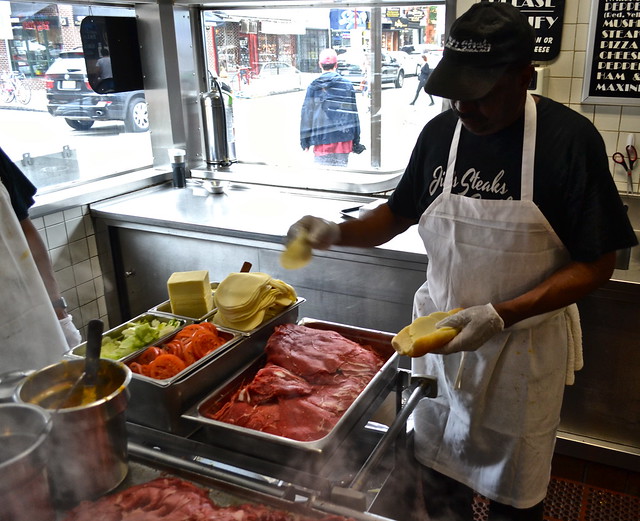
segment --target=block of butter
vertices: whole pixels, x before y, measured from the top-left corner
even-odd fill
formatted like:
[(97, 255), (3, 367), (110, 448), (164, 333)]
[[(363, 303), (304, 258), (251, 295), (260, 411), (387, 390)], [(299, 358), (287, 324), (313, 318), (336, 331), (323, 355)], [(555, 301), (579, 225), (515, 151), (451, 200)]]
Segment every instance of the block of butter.
[(177, 315), (195, 318), (199, 318), (210, 312), (213, 308), (213, 299), (208, 270), (199, 270), (197, 271), (175, 272), (168, 278), (167, 286), (171, 308), (171, 312)]

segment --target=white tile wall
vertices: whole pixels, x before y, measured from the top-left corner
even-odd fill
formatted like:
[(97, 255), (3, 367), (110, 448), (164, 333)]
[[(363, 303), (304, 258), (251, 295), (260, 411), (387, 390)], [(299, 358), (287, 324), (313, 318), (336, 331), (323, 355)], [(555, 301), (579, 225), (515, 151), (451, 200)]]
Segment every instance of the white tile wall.
[(47, 246), (56, 278), (62, 294), (69, 304), (69, 311), (76, 326), (81, 332), (84, 340), (86, 337), (86, 325), (92, 318), (100, 318), (105, 322), (105, 329), (110, 328), (104, 295), (104, 284), (98, 258), (96, 240), (88, 206), (82, 206), (32, 219)]

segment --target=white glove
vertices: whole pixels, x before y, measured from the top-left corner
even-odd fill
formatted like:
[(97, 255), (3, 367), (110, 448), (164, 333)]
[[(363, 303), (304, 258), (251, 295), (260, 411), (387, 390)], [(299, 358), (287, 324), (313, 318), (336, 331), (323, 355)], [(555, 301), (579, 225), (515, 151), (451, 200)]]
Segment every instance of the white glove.
[(82, 339), (81, 334), (73, 323), (71, 315), (68, 315), (64, 318), (59, 320), (62, 329), (66, 340), (68, 344), (69, 348), (75, 347), (81, 343)]
[(302, 218), (290, 227), (287, 234), (287, 242), (291, 241), (302, 232), (306, 232), (309, 245), (313, 248), (323, 250), (329, 249), (334, 244), (340, 240), (340, 230), (338, 224), (321, 218), (308, 215)]
[(449, 354), (462, 351), (475, 351), (491, 338), (504, 329), (504, 322), (490, 303), (486, 305), (474, 306), (460, 311), (438, 322), (435, 327), (451, 327), (459, 330), (458, 335), (440, 349), (432, 352), (440, 354)]

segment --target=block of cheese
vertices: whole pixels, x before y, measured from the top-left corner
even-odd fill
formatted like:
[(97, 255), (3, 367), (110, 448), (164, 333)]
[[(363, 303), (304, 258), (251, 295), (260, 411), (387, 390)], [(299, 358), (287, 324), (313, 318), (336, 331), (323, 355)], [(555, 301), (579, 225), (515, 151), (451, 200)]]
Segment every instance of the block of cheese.
[(206, 269), (197, 271), (175, 272), (169, 278), (167, 285), (172, 313), (177, 315), (195, 318), (199, 318), (210, 312), (213, 308), (213, 299), (211, 286), (209, 278), (209, 273)]

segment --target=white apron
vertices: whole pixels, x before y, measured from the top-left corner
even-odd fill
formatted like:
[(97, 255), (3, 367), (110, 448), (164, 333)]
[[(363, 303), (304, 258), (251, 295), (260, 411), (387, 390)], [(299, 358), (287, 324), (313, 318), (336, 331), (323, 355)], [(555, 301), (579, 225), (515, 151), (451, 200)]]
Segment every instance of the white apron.
[(68, 347), (61, 327), (55, 313), (19, 222), (11, 205), (10, 198), (5, 186), (0, 181), (0, 298), (2, 303), (0, 315), (0, 373), (16, 370), (38, 369), (60, 360)]
[[(565, 381), (567, 362), (568, 316), (577, 316), (575, 306), (569, 314), (567, 308), (525, 320), (497, 335), (475, 352), (466, 352), (458, 390), (454, 388), (462, 354), (430, 355), (413, 360), (412, 373), (438, 376), (438, 398), (422, 400), (415, 411), (416, 458), (423, 464), (467, 485), (488, 498), (520, 508), (528, 508), (540, 502), (546, 494)], [(568, 252), (533, 201), (533, 165), (535, 145), (536, 111), (534, 99), (529, 95), (526, 102), (523, 147), (521, 200), (482, 200), (452, 194), (451, 190), (461, 127), (459, 121), (452, 141), (443, 192), (421, 216), (419, 230), (428, 254), (427, 280), (415, 295), (414, 316), (425, 315), (434, 311), (500, 302), (514, 297), (533, 287), (570, 260)]]

